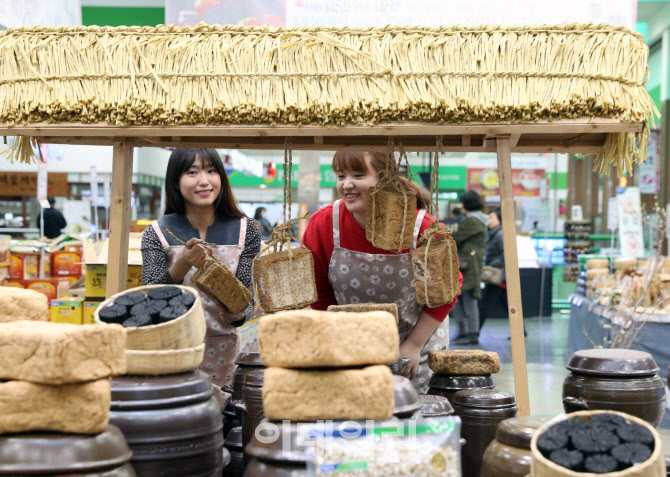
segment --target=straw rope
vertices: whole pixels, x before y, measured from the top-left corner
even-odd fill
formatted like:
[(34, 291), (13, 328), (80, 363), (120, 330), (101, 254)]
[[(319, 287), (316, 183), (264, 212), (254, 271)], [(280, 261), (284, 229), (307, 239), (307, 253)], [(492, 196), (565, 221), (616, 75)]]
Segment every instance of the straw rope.
[(424, 296), (426, 307), (431, 308), (428, 291), (429, 271), (428, 263), (429, 249), (432, 242), (448, 240), (451, 236), (449, 230), (439, 223), (439, 155), (443, 150), (442, 140), (441, 136), (436, 136), (436, 147), (434, 155), (433, 168), (431, 176), (431, 202), (430, 206), (432, 218), (430, 226), (424, 232), (417, 242), (421, 245), (425, 244), (424, 259), (423, 263), (424, 273)]
[[(624, 122), (647, 122), (657, 111), (644, 86), (647, 73), (648, 49), (642, 36), (623, 27), (589, 23), (569, 25), (444, 27), (390, 26), (378, 28), (326, 27), (282, 28), (205, 25), (142, 27), (21, 27), (0, 31), (0, 123), (65, 122), (104, 122), (119, 125), (254, 124), (315, 124), (341, 126), (352, 124), (377, 124), (391, 121), (462, 122), (514, 122), (588, 117), (615, 118)], [(596, 160), (597, 171), (607, 171), (613, 163), (620, 173), (631, 168), (634, 160), (644, 161), (645, 133), (611, 133)]]
[(291, 241), (295, 240), (302, 248), (307, 249), (299, 238), (293, 235), (293, 225), (300, 221), (309, 219), (309, 213), (303, 216), (290, 219), (292, 202), (292, 188), (291, 184), (292, 178), (292, 140), (289, 138), (285, 138), (284, 163), (284, 172), (283, 189), (284, 193), (283, 210), (283, 225), (275, 226), (272, 231), (271, 238), (255, 257), (252, 263), (252, 278), (255, 296), (259, 297), (258, 285), (255, 273), (255, 266), (256, 260), (264, 254), (268, 250), (272, 249), (274, 253), (284, 250), (284, 246), (288, 252), (289, 272), (290, 279), (293, 285), (291, 288), (291, 296), (295, 305), (299, 302), (295, 294), (297, 285), (295, 281), (295, 275), (293, 267), (294, 255), (291, 245)]
[[(387, 153), (389, 160), (386, 161), (384, 169), (380, 172), (378, 181), (369, 193), (369, 199), (372, 204), (372, 217), (366, 221), (366, 228), (370, 226), (373, 245), (377, 246), (376, 215), (376, 207), (377, 201), (376, 196), (384, 189), (391, 188), (403, 195), (403, 215), (402, 226), (399, 238), (399, 247), (397, 253), (402, 253), (404, 238), (406, 227), (406, 221), (408, 201), (408, 192), (406, 188), (399, 180), (400, 168), (403, 158), (406, 162), (410, 183), (413, 178), (405, 150), (401, 143), (393, 138), (389, 136), (388, 141)], [(397, 142), (400, 151), (397, 164), (395, 161), (395, 155), (394, 146)]]

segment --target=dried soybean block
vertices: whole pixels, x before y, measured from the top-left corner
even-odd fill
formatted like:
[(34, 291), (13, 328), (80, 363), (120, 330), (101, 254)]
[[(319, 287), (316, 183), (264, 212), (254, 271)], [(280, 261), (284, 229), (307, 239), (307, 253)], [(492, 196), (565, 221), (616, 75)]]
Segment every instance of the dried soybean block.
[(497, 353), (478, 350), (445, 350), (443, 351), (430, 351), (428, 357), (428, 363), (431, 370), (436, 373), (449, 374), (480, 375), (487, 374), (491, 374), (499, 372), (500, 366), (499, 358)]
[(381, 311), (362, 313), (333, 312), (312, 310), (292, 310), (264, 316), (259, 320), (258, 337), (261, 361), (267, 366), (308, 368), (313, 367), (344, 367), (377, 364), (390, 364), (398, 360), (399, 352), (399, 337), (395, 318), (390, 313)]
[(46, 384), (59, 384), (84, 382), (126, 373), (126, 331), (120, 324), (83, 326), (72, 324), (20, 321), (0, 325), (0, 380), (18, 380)]
[(359, 304), (335, 305), (328, 306), (327, 311), (331, 312), (339, 312), (362, 313), (374, 311), (383, 311), (391, 313), (395, 318), (397, 324), (399, 321), (398, 308), (396, 303), (361, 303)]
[(460, 292), (459, 279), (459, 265), (456, 244), (452, 239), (447, 241), (432, 242), (429, 247), (423, 245), (411, 253), (412, 263), (416, 289), (417, 304), (435, 307), (451, 303)]
[(257, 294), (256, 298), (263, 311), (267, 313), (290, 309), (303, 308), (317, 301), (317, 293), (315, 281), (313, 256), (310, 250), (302, 249), (295, 249), (290, 251), (283, 251), (269, 254), (254, 259), (253, 268)]
[(23, 289), (12, 287), (0, 287), (0, 323), (23, 320), (44, 321), (49, 321), (49, 302), (47, 297), (43, 294), (33, 290)]
[(96, 434), (105, 430), (108, 424), (111, 394), (110, 379), (102, 379), (81, 384), (55, 385), (38, 384), (21, 381), (0, 382), (0, 434), (40, 430), (55, 431), (68, 433)]
[(252, 297), (251, 293), (236, 277), (232, 272), (218, 262), (213, 260), (208, 260), (193, 276), (192, 280), (197, 288), (207, 294), (210, 298), (215, 299), (220, 302), (227, 312), (231, 314), (236, 314), (241, 312), (248, 307)]
[(394, 406), (394, 391), (393, 376), (389, 367), (380, 365), (356, 369), (345, 369), (329, 371), (318, 370), (300, 370), (271, 367), (265, 370), (263, 390), (263, 405), (265, 416), (271, 420), (313, 421), (322, 419), (345, 420), (379, 420), (391, 418)]
[(366, 237), (374, 246), (386, 250), (395, 251), (412, 248), (413, 242), (414, 223), (416, 219), (416, 209), (417, 199), (415, 194), (409, 191), (404, 194), (392, 187), (385, 187), (378, 189), (371, 187), (368, 191), (368, 198), (366, 220)]

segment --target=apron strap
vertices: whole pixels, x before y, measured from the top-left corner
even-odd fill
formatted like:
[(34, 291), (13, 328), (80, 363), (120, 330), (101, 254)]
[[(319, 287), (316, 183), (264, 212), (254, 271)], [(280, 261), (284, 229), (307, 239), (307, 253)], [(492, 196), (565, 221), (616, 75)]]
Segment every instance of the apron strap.
[(340, 248), (340, 223), (339, 218), (340, 212), (340, 206), (341, 200), (339, 199), (333, 203), (333, 228), (334, 248)]
[(417, 243), (420, 231), (420, 228), (422, 224), (424, 217), (427, 211), (424, 209), (420, 209), (417, 215), (415, 223), (413, 239), (413, 250), (417, 248)]
[(168, 248), (170, 247), (162, 231), (161, 230), (157, 220), (151, 223), (152, 227), (155, 231), (161, 243), (164, 248)]
[(240, 228), (239, 245), (244, 245), (245, 243), (246, 237), (247, 219), (246, 217), (242, 217), (240, 223)]

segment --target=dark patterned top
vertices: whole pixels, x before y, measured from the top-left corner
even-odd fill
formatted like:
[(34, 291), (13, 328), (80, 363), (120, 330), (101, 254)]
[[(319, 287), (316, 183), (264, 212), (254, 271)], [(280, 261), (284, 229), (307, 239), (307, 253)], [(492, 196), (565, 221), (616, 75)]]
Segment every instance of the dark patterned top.
[[(141, 248), (143, 262), (142, 285), (167, 284), (175, 284), (169, 274), (169, 268), (167, 264), (167, 255), (160, 240), (153, 227), (149, 226), (145, 230), (142, 237)], [(246, 236), (244, 248), (239, 260), (236, 276), (253, 294), (252, 277), (252, 261), (261, 248), (261, 228), (255, 220), (247, 218)], [(241, 220), (237, 217), (233, 218), (217, 215), (215, 222), (207, 229), (206, 241), (218, 245), (238, 245)], [(198, 231), (193, 228), (184, 214), (175, 213), (164, 216), (159, 219), (159, 226), (166, 227), (184, 243), (194, 237), (199, 237)], [(164, 234), (169, 245), (174, 246), (182, 245), (168, 234)], [(246, 313), (248, 318), (253, 312), (253, 301)]]

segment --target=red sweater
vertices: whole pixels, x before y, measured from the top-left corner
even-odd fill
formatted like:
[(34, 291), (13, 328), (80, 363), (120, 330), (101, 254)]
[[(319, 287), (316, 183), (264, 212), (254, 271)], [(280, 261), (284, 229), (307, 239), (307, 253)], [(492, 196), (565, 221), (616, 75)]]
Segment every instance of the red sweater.
[[(318, 300), (310, 306), (314, 309), (326, 310), (328, 306), (337, 304), (333, 290), (328, 278), (328, 269), (334, 248), (333, 229), (333, 203), (315, 212), (310, 219), (303, 238), (303, 243), (313, 253)], [(394, 252), (374, 247), (367, 239), (365, 229), (358, 224), (343, 202), (340, 202), (340, 246), (345, 249), (370, 254), (396, 254)], [(423, 307), (432, 317), (441, 322), (445, 319), (457, 301), (456, 297), (451, 303), (433, 308)], [(420, 228), (420, 236), (430, 225), (430, 218), (426, 213)], [(459, 271), (459, 288), (462, 283), (462, 276)], [(408, 253), (409, 249), (402, 252)]]

